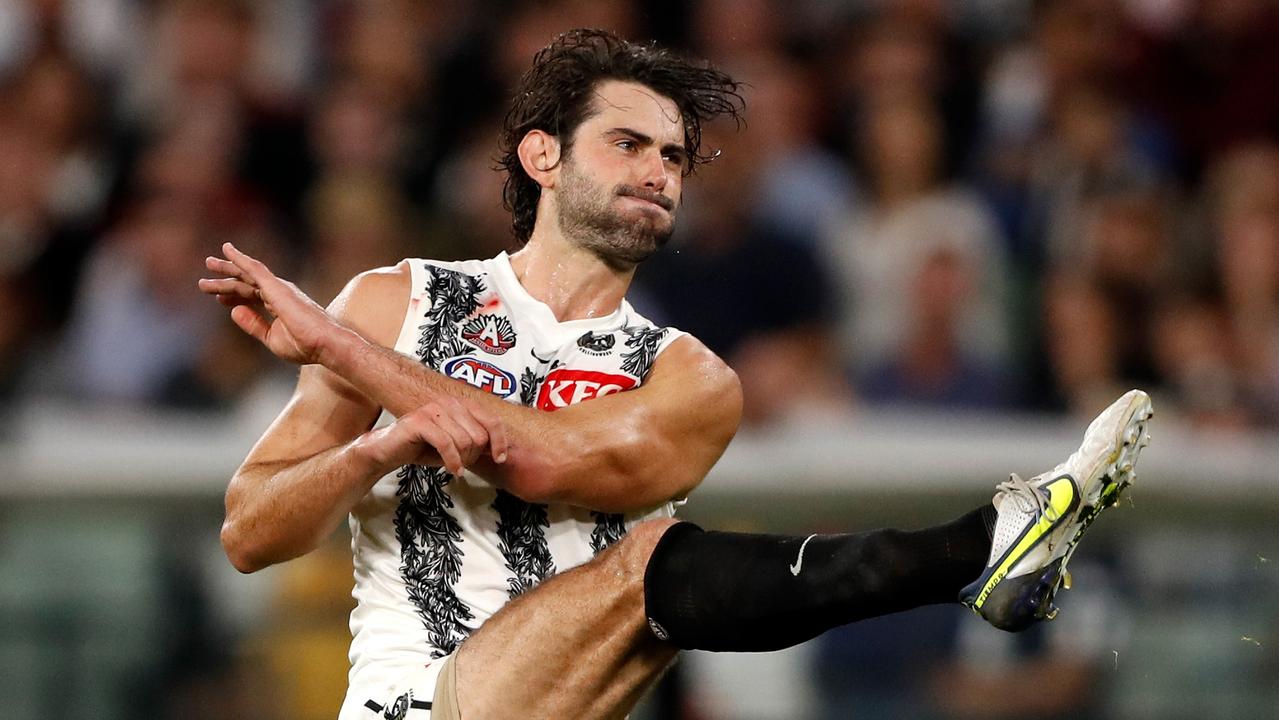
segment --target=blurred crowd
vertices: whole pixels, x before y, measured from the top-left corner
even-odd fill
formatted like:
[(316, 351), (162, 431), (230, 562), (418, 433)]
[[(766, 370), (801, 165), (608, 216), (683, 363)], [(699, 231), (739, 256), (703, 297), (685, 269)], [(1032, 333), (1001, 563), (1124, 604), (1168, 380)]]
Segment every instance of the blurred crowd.
[(739, 371), (752, 424), (849, 414), (880, 404), (1090, 413), (1128, 385), (1150, 388), (1162, 410), (1206, 426), (1240, 428), (1279, 425), (1279, 92), (1279, 7), (1271, 0), (665, 0), (653, 2), (450, 0), (0, 0), (0, 372), (0, 396), (214, 410), (234, 407), (263, 377), (284, 371), (194, 289), (204, 257), (228, 239), (262, 258), (324, 303), (356, 272), (411, 256), (447, 259), (491, 255), (512, 245), (493, 157), (507, 93), (536, 50), (569, 26), (601, 26), (708, 58), (746, 83), (746, 125), (708, 127), (706, 144), (721, 153), (688, 184), (680, 229), (666, 252), (641, 269), (633, 300), (646, 315), (697, 334)]

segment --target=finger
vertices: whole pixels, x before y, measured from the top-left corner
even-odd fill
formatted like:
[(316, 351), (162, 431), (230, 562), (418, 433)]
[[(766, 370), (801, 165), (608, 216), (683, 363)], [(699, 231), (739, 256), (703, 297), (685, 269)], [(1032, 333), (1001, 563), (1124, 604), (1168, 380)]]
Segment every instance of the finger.
[(442, 407), (434, 416), (434, 423), (450, 436), (464, 466), (474, 462), (483, 452), (487, 445), (487, 437), (481, 428), (469, 418), (480, 436), (475, 438), (460, 417), (468, 415), (463, 408)]
[(240, 280), (232, 278), (220, 278), (216, 279), (202, 278), (198, 281), (199, 289), (208, 294), (226, 295), (238, 297), (247, 300), (260, 300), (258, 289), (251, 285)]
[(268, 344), (268, 336), (270, 324), (258, 311), (247, 305), (239, 304), (231, 309), (231, 318), (243, 331), (265, 345)]
[(489, 454), (496, 463), (504, 463), (507, 458), (508, 444), (504, 424), (498, 416), (486, 409), (478, 407), (471, 408), (473, 416), (483, 427), (487, 436)]
[(452, 435), (438, 425), (431, 421), (420, 421), (415, 423), (418, 436), (438, 452), (446, 470), (451, 474), (459, 477), (465, 469), (461, 454), (454, 442)]
[(482, 452), (489, 442), (489, 438), (487, 430), (466, 404), (454, 398), (448, 398), (446, 411), (451, 419), (467, 434), (471, 446)]
[(415, 428), (432, 446), (436, 448), (449, 471), (456, 475), (463, 471), (468, 461), (475, 458), (469, 456), (475, 455), (469, 436), (447, 413), (448, 408), (437, 402), (431, 402), (416, 409), (405, 418), (406, 423)]
[[(259, 288), (259, 295), (267, 306), (268, 311), (277, 316), (285, 315), (297, 319), (297, 313), (308, 311), (323, 313), (323, 309), (295, 285), (277, 276), (263, 263), (241, 252), (228, 242), (223, 245), (223, 251), (243, 272), (242, 281)], [(287, 308), (288, 313), (278, 312)]]
[(227, 258), (242, 272), (242, 279), (260, 286), (267, 283), (279, 280), (264, 263), (240, 251), (230, 241), (223, 244), (222, 249)]
[(244, 279), (242, 271), (233, 263), (225, 259), (212, 256), (205, 258), (205, 265), (208, 270), (230, 277)]

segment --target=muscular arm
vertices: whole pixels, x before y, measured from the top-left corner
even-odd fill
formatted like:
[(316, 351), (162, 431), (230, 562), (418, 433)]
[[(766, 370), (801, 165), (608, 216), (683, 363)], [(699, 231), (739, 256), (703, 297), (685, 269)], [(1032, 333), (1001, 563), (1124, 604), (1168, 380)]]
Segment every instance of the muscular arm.
[[(441, 375), (351, 329), (333, 333), (319, 354), (320, 363), (396, 416), (429, 402), (449, 397), (478, 405), (501, 419), (509, 443), (506, 461), (499, 465), (482, 458), (470, 468), (490, 482), (529, 502), (561, 502), (608, 512), (624, 512), (649, 508), (692, 491), (718, 459), (736, 431), (741, 412), (741, 390), (733, 371), (691, 336), (677, 340), (659, 356), (643, 385), (633, 390), (590, 400), (551, 413), (509, 403), (486, 392)], [(370, 281), (365, 277), (357, 278), (347, 293), (344, 315), (357, 322), (375, 308), (406, 307), (410, 280), (408, 268), (401, 266)]]
[[(392, 350), (394, 335), (375, 336), (363, 328), (372, 318), (405, 317), (412, 279), (407, 265), (356, 277), (327, 314), (289, 282), (277, 278), (265, 265), (228, 245), (223, 246), (228, 259), (207, 258), (208, 268), (226, 277), (201, 280), (201, 288), (232, 308), (234, 322), (282, 358), (302, 364), (321, 364), (370, 400), (400, 417), (428, 403), (456, 403), (490, 417), (504, 430), (509, 449), (471, 460), (471, 468), (491, 483), (531, 502), (562, 502), (609, 512), (643, 510), (684, 495), (696, 486), (725, 449), (736, 430), (741, 414), (741, 391), (735, 373), (694, 338), (680, 338), (658, 357), (641, 388), (591, 400), (551, 413), (518, 406), (441, 375)], [(260, 311), (262, 303), (274, 319)]]
[(366, 454), (359, 452), (356, 440), (376, 419), (377, 407), (339, 378), (319, 366), (305, 366), (292, 399), (248, 455), (231, 480), (225, 497), (226, 515), (221, 534), (222, 545), (233, 565), (245, 573), (304, 554), (320, 544), (382, 474)]
[[(386, 472), (406, 463), (446, 465), (456, 472), (482, 448), (491, 447), (500, 455), (506, 452), (500, 426), (490, 418), (479, 419), (459, 403), (427, 403), (387, 427), (369, 431), (380, 411), (378, 405), (337, 375), (317, 365), (305, 365), (292, 399), (251, 451), (230, 482), (226, 496), (226, 516), (220, 537), (227, 555), (237, 569), (248, 572), (304, 554), (318, 545)], [(367, 306), (359, 317), (346, 317), (349, 297), (345, 295), (336, 300), (330, 311), (371, 342), (392, 343), (399, 329), (403, 306), (377, 312)], [(383, 277), (371, 272), (367, 282), (374, 285)]]

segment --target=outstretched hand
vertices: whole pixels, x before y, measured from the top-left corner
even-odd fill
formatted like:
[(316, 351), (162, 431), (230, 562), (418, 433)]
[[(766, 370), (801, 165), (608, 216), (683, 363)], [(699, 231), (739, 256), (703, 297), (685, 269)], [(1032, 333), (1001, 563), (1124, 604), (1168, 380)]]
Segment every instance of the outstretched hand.
[(297, 364), (319, 363), (324, 350), (346, 330), (320, 306), (291, 282), (278, 277), (262, 262), (240, 251), (229, 242), (223, 244), (222, 249), (225, 259), (211, 256), (204, 261), (207, 269), (222, 276), (218, 278), (203, 278), (198, 281), (199, 290), (215, 297), (231, 310), (231, 318), (243, 331), (259, 341), (278, 357)]

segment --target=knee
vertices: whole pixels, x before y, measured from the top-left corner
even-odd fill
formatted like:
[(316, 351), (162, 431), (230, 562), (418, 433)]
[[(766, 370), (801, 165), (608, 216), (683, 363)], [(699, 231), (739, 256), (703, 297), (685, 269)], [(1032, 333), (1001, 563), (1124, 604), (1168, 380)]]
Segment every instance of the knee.
[(657, 519), (642, 522), (636, 525), (606, 554), (602, 555), (600, 559), (614, 565), (616, 570), (630, 577), (642, 578), (655, 548), (668, 529), (679, 522), (673, 519)]

